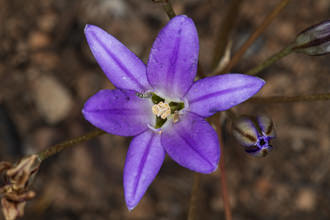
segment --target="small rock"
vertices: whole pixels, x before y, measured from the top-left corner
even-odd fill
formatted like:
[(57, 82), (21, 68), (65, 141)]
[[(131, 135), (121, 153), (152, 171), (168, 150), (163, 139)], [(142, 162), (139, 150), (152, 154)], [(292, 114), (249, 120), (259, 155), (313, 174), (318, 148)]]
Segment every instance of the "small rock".
[(314, 209), (316, 202), (316, 195), (314, 191), (310, 189), (306, 188), (300, 190), (296, 199), (296, 207), (300, 210), (306, 211), (310, 211)]
[(39, 28), (43, 31), (47, 32), (51, 32), (55, 27), (57, 21), (57, 17), (56, 14), (52, 13), (48, 13), (44, 15), (39, 19), (38, 24)]
[(67, 117), (70, 112), (73, 102), (72, 98), (68, 90), (62, 85), (54, 78), (50, 76), (42, 76), (34, 79), (32, 83), (32, 87), (34, 94), (34, 98), (36, 106), (39, 111), (44, 117), (47, 122), (51, 124), (54, 124), (62, 120)]
[(51, 42), (49, 37), (44, 33), (39, 31), (33, 31), (35, 32), (31, 32), (31, 33), (28, 40), (29, 45), (31, 49), (38, 49), (43, 48), (49, 45), (50, 43)]

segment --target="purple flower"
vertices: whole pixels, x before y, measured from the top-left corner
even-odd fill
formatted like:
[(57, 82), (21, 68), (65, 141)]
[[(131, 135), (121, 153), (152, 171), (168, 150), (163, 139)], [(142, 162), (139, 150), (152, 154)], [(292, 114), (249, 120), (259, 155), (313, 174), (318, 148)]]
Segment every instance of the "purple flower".
[(247, 116), (242, 116), (235, 120), (233, 124), (233, 134), (240, 143), (245, 147), (245, 151), (249, 154), (253, 156), (259, 157), (263, 157), (267, 155), (271, 151), (273, 147), (270, 143), (276, 136), (274, 125), (271, 119), (265, 115), (261, 115), (257, 117)]
[(129, 147), (124, 170), (124, 188), (127, 207), (131, 210), (136, 206), (157, 174), (164, 160), (166, 153), (180, 165), (200, 173), (210, 173), (216, 170), (220, 156), (220, 150), (216, 132), (204, 119), (219, 111), (228, 109), (244, 101), (252, 96), (264, 85), (264, 81), (255, 77), (239, 74), (229, 74), (205, 78), (194, 82), (197, 68), (199, 47), (197, 30), (192, 20), (186, 16), (182, 15), (174, 18), (161, 30), (153, 45), (147, 66), (119, 41), (98, 27), (88, 24), (85, 29), (85, 34), (92, 52), (102, 69), (110, 80), (119, 89), (109, 90), (102, 90), (90, 98), (85, 104), (83, 111), (84, 117), (95, 126), (109, 133), (124, 136), (135, 136)]

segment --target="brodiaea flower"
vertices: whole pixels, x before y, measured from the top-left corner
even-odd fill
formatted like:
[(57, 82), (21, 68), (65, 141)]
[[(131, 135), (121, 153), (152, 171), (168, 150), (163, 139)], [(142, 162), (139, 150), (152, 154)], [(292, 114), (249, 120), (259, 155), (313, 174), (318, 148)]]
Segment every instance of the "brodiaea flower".
[(264, 81), (255, 77), (239, 74), (229, 74), (205, 78), (194, 82), (197, 68), (199, 47), (197, 31), (192, 20), (186, 16), (182, 15), (174, 18), (161, 30), (153, 45), (147, 66), (119, 41), (98, 27), (88, 24), (85, 29), (85, 34), (91, 50), (102, 69), (110, 80), (119, 89), (111, 90), (102, 90), (89, 99), (84, 106), (83, 113), (86, 119), (95, 126), (109, 133), (124, 136), (135, 136), (129, 147), (124, 170), (124, 190), (127, 207), (131, 210), (136, 206), (159, 171), (165, 157), (165, 152), (180, 165), (200, 173), (210, 173), (216, 170), (220, 156), (220, 150), (216, 132), (204, 119), (212, 115), (216, 112), (228, 109), (244, 101), (253, 95), (264, 85)]

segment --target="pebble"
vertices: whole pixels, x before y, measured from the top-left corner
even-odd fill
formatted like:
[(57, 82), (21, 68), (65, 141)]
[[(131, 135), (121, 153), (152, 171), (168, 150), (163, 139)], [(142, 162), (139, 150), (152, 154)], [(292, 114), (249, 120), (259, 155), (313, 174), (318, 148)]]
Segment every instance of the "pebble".
[(70, 92), (52, 76), (42, 76), (34, 79), (32, 82), (33, 95), (36, 106), (38, 110), (43, 116), (46, 121), (50, 124), (54, 124), (61, 121), (67, 117), (70, 112), (73, 102)]
[(33, 31), (35, 32), (31, 32), (29, 36), (28, 42), (31, 49), (39, 49), (47, 47), (50, 43), (51, 42), (49, 37), (44, 33), (39, 31)]
[(314, 191), (310, 189), (306, 188), (299, 190), (296, 200), (296, 205), (297, 209), (304, 211), (312, 211), (314, 208), (316, 204), (316, 195)]

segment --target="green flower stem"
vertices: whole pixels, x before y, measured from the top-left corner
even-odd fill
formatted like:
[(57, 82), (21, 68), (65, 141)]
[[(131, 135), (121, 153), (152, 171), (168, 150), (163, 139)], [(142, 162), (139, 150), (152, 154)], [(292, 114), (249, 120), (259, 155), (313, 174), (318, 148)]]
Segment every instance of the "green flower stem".
[(167, 15), (168, 15), (169, 19), (171, 19), (176, 16), (175, 10), (174, 12), (171, 2), (169, 1), (171, 0), (153, 0), (153, 2), (160, 3), (162, 3), (163, 8)]
[(198, 213), (198, 209), (199, 203), (198, 205), (199, 200), (200, 188), (200, 182), (201, 174), (197, 173), (194, 173), (194, 179), (191, 196), (189, 207), (188, 216), (188, 220), (195, 220), (199, 219)]
[(257, 74), (264, 69), (268, 67), (272, 64), (279, 60), (288, 55), (294, 51), (294, 48), (295, 44), (290, 44), (290, 45), (283, 49), (277, 53), (273, 55), (267, 59), (262, 63), (253, 68), (246, 73), (246, 74), (251, 75), (255, 75)]
[(247, 50), (253, 43), (264, 31), (270, 24), (288, 4), (290, 0), (281, 0), (276, 6), (270, 14), (265, 18), (261, 24), (248, 39), (240, 48), (235, 54), (224, 70), (217, 74), (220, 74), (230, 72), (230, 71), (234, 65), (235, 66), (240, 59), (245, 53)]
[(97, 130), (86, 134), (82, 136), (77, 137), (52, 146), (38, 153), (38, 156), (41, 162), (48, 158), (56, 154), (61, 152), (65, 149), (74, 145), (91, 140), (92, 139), (106, 133), (107, 132), (105, 132), (101, 130)]
[(319, 94), (313, 94), (297, 96), (278, 96), (258, 97), (253, 97), (246, 102), (271, 104), (274, 103), (281, 103), (300, 102), (306, 102), (319, 101), (323, 101), (330, 100), (330, 93), (323, 93)]

